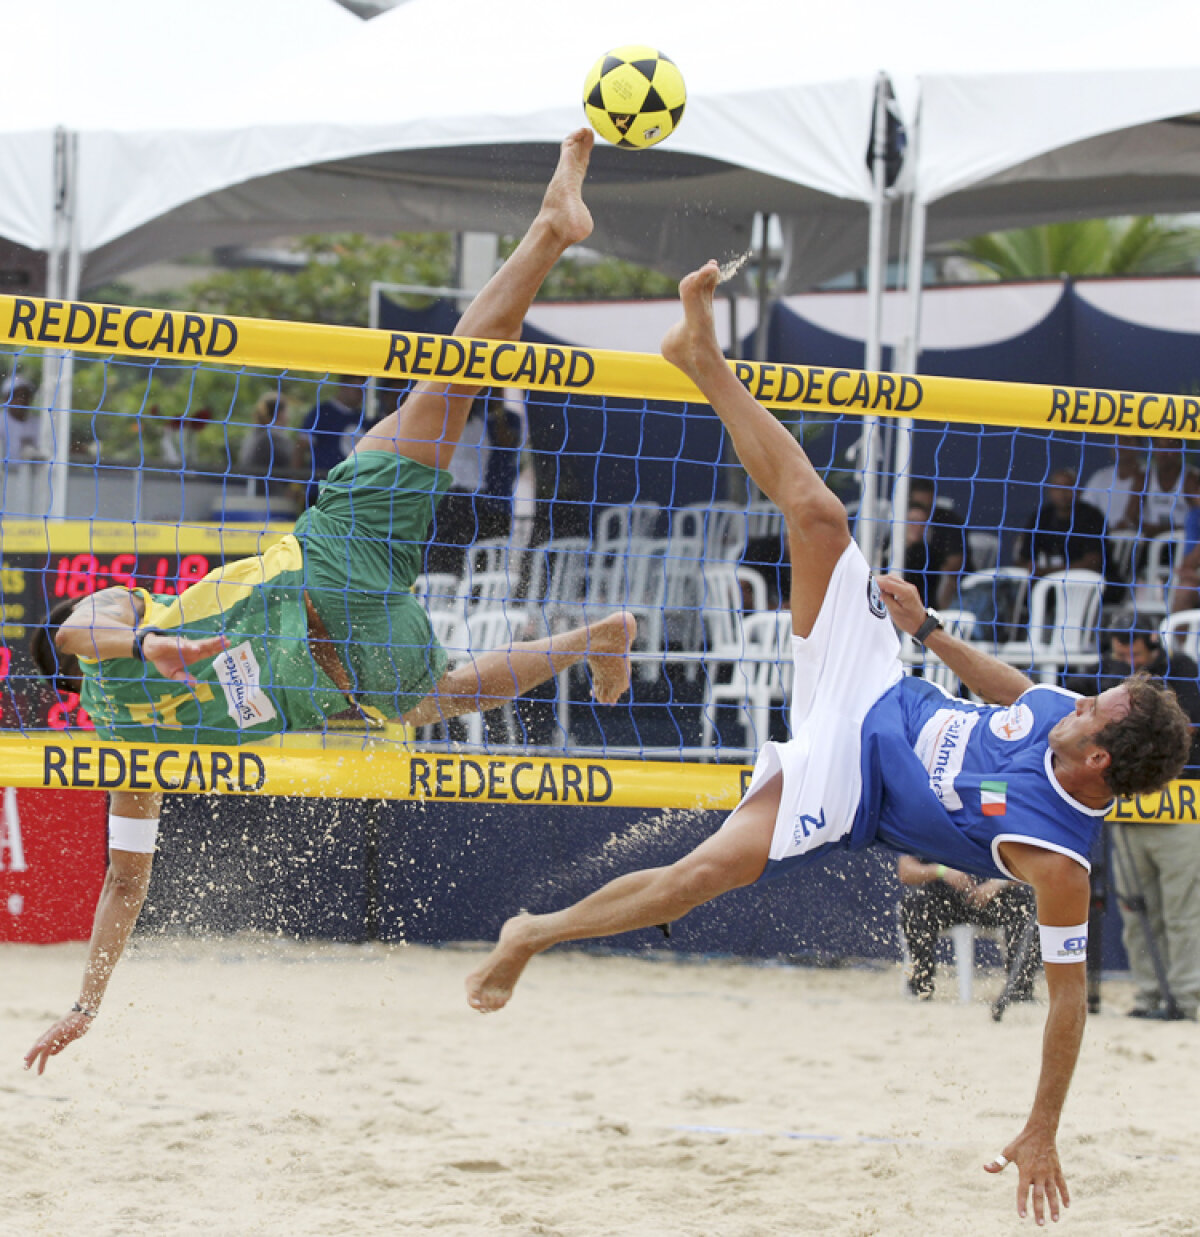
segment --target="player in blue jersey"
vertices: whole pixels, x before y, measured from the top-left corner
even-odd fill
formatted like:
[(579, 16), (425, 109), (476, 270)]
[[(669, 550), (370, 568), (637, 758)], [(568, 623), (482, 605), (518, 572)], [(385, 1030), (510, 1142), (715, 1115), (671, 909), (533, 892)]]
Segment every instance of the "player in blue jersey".
[[(718, 831), (674, 865), (624, 875), (564, 911), (509, 919), (493, 952), (467, 982), (468, 1000), (483, 1013), (503, 1007), (530, 958), (555, 944), (668, 923), (714, 897), (839, 848), (879, 843), (984, 877), (1005, 877), (1029, 883), (1035, 890), (1049, 998), (1040, 1080), (1025, 1129), (985, 1168), (997, 1174), (1011, 1161), (1019, 1168), (1017, 1209), (1024, 1217), (1030, 1198), (1039, 1224), (1070, 1201), (1055, 1145), (1057, 1126), (1080, 1046), (1086, 1011), (1085, 953), (1090, 892), (1087, 857), (1114, 796), (1154, 791), (1179, 774), (1188, 753), (1191, 727), (1172, 694), (1150, 679), (1135, 677), (1090, 699), (1032, 683), (1023, 673), (948, 635), (905, 580), (891, 576), (875, 581), (850, 535), (845, 509), (820, 478), (795, 438), (735, 379), (718, 346), (711, 307), (719, 269), (713, 261), (681, 282), (684, 319), (663, 340), (663, 354), (692, 380), (720, 417), (747, 472), (784, 514), (791, 556), (795, 683), (791, 708), (792, 741), (763, 746), (745, 797)], [(954, 700), (924, 681), (903, 677), (895, 626), (922, 641), (992, 707)]]

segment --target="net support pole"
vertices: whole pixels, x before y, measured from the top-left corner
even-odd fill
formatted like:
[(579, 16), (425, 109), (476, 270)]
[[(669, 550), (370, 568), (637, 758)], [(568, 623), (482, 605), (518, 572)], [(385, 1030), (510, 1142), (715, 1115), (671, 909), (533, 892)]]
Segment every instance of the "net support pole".
[[(888, 82), (886, 75), (881, 73), (877, 76), (872, 137), (872, 166), (873, 191), (869, 214), (868, 277), (868, 318), (865, 343), (864, 370), (879, 371), (882, 358), (882, 322), (885, 264), (885, 240), (889, 208), (886, 177)], [(879, 542), (878, 513), (879, 504), (878, 479), (880, 456), (878, 418), (865, 416), (862, 422), (859, 457), (860, 477), (860, 501), (855, 539), (869, 563), (874, 563)]]
[[(78, 134), (59, 127), (55, 134), (55, 156), (53, 198), (54, 223), (52, 244), (47, 263), (47, 298), (53, 300), (78, 300), (81, 260), (78, 229)], [(53, 382), (42, 386), (50, 392), (47, 408), (52, 424), (52, 452), (48, 514), (57, 519), (66, 518), (68, 507), (70, 429), (73, 398), (74, 352), (65, 351), (48, 354), (45, 374), (56, 373)]]
[[(911, 200), (908, 261), (906, 282), (907, 294), (907, 318), (902, 357), (898, 368), (900, 373), (917, 374), (919, 366), (919, 346), (922, 304), (927, 207), (915, 190)], [(899, 419), (895, 427), (893, 504), (891, 549), (889, 567), (893, 571), (903, 573), (906, 543), (913, 428), (913, 419), (907, 417)], [(916, 158), (920, 132), (918, 120), (912, 158)]]

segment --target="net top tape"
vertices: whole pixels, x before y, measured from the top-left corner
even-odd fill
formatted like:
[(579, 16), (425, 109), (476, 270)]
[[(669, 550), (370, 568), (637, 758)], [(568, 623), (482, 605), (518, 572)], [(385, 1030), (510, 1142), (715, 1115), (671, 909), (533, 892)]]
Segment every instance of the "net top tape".
[[(747, 789), (752, 767), (732, 764), (692, 765), (681, 779), (678, 763), (586, 757), (465, 755), (417, 751), (391, 744), (353, 749), (258, 744), (234, 748), (131, 744), (66, 733), (53, 738), (0, 737), (0, 761), (7, 785), (31, 788), (208, 794), (291, 795), (324, 798), (363, 798), (426, 802), (474, 802), (517, 806), (614, 807), (730, 811)], [(1200, 781), (1176, 781), (1156, 793), (1118, 800), (1107, 818), (1114, 823), (1200, 824)]]
[[(470, 385), (512, 387), (565, 394), (703, 402), (697, 389), (683, 374), (657, 355), (269, 320), (0, 295), (0, 341), (15, 346), (240, 367), (452, 382)], [(883, 373), (789, 364), (731, 361), (736, 376), (758, 400), (777, 411), (835, 413), (1066, 432), (1200, 439), (1200, 397)]]

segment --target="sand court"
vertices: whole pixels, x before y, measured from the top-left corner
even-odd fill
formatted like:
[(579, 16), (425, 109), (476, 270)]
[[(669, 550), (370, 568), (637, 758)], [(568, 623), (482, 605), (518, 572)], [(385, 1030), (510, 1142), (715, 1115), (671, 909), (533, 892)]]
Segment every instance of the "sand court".
[[(315, 944), (248, 936), (222, 939), (142, 938), (118, 969), (96, 1028), (35, 1077), (21, 1070), (21, 1056), (52, 1015), (70, 1002), (83, 960), (83, 945), (0, 948), (0, 1114), (0, 1233), (114, 1235), (398, 1234), (693, 1235), (1012, 1233), (1014, 1170), (995, 1180), (979, 1167), (1021, 1129), (1033, 1090), (1045, 1008), (1016, 1007), (996, 1026), (985, 1004), (998, 977), (979, 983), (973, 1006), (953, 1004), (950, 976), (928, 1005), (904, 999), (896, 967), (825, 969), (555, 952), (535, 960), (509, 1008), (484, 1018), (466, 1008), (461, 980), (480, 960), (472, 949)], [(1107, 982), (1104, 1013), (1091, 1017), (1059, 1144), (1074, 1200), (1059, 1229), (1090, 1234), (1199, 1234), (1195, 1024), (1143, 1024), (1123, 1017), (1128, 990)]]

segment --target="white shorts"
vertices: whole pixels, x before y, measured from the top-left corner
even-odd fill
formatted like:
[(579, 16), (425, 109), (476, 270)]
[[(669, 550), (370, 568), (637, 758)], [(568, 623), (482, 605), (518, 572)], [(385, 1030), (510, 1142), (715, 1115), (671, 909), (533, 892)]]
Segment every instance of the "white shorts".
[(731, 827), (742, 807), (781, 769), (783, 774), (782, 794), (764, 877), (778, 875), (784, 868), (845, 837), (852, 827), (861, 796), (861, 724), (872, 705), (903, 676), (899, 640), (862, 552), (851, 542), (836, 565), (814, 627), (807, 638), (793, 637), (794, 686), (790, 712), (792, 739), (785, 743), (767, 742), (759, 753), (747, 792), (722, 827)]

